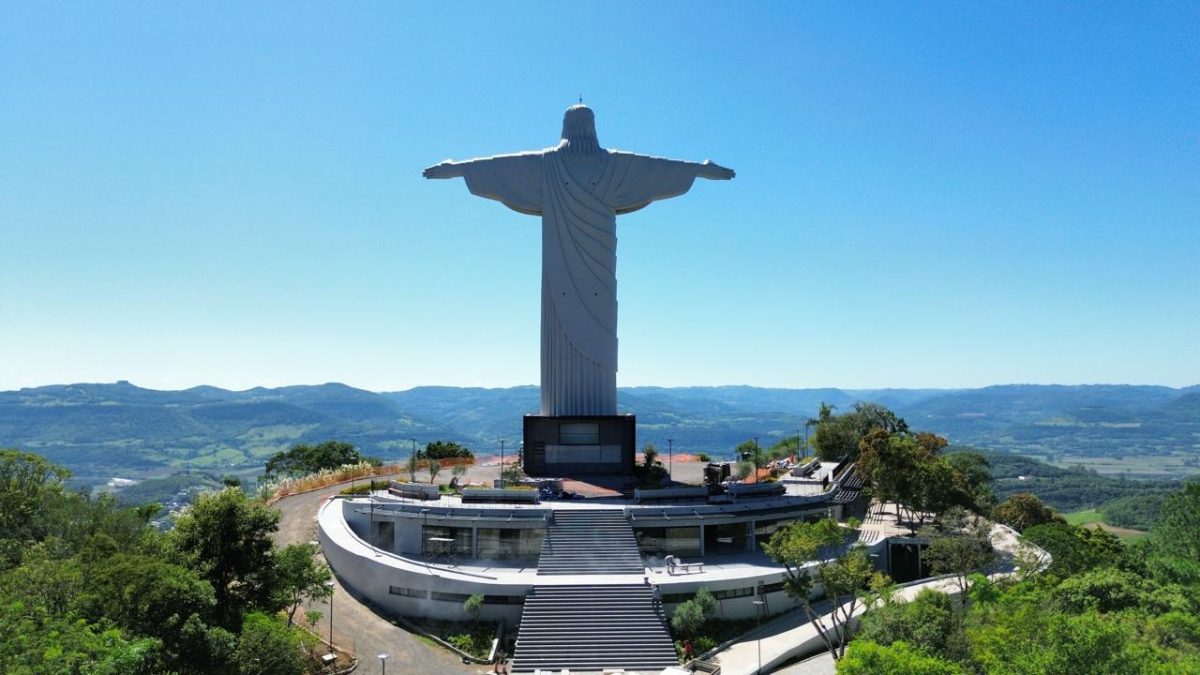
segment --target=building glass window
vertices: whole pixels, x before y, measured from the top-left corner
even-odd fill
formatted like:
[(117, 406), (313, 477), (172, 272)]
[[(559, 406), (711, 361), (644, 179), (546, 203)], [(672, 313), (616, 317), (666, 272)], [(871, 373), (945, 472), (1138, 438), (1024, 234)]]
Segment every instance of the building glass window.
[(422, 553), (426, 555), (435, 555), (448, 554), (461, 557), (470, 557), (472, 553), (472, 528), (438, 526), (423, 526)]
[(639, 543), (639, 550), (643, 553), (653, 555), (664, 555), (671, 554), (679, 556), (695, 556), (700, 554), (700, 529), (697, 525), (690, 527), (655, 527), (633, 528)]
[(596, 445), (600, 444), (599, 423), (564, 423), (559, 428), (559, 443), (562, 445)]
[(747, 550), (749, 522), (708, 525), (704, 528), (705, 536), (705, 555), (716, 555), (736, 553), (742, 553)]
[(538, 558), (544, 536), (544, 529), (513, 529), (479, 528), (477, 532), (478, 540), (478, 558), (490, 560), (521, 559), (531, 560)]

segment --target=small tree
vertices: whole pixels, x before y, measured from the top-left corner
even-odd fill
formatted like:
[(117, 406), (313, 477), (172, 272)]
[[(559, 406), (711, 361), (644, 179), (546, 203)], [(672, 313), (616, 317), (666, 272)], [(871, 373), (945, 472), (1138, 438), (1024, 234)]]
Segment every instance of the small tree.
[(711, 618), (715, 613), (717, 606), (717, 601), (711, 592), (706, 588), (702, 586), (697, 592), (693, 600), (701, 609), (703, 614), (706, 619)]
[(433, 484), (441, 468), (440, 461), (437, 459), (431, 458), (427, 460), (427, 465), (430, 476), (430, 484)]
[(1024, 532), (1028, 528), (1047, 523), (1065, 521), (1054, 514), (1053, 510), (1043, 504), (1037, 496), (1027, 493), (1018, 493), (1011, 495), (995, 507), (993, 514), (993, 520), (1011, 526), (1019, 532)]
[(463, 606), (464, 611), (470, 616), (473, 621), (478, 621), (484, 604), (484, 595), (476, 593), (471, 595), (464, 601)]
[(644, 463), (646, 467), (652, 467), (655, 465), (656, 459), (659, 453), (653, 443), (647, 442), (643, 447)]
[(676, 634), (684, 638), (691, 638), (697, 635), (702, 629), (706, 620), (703, 608), (694, 599), (678, 604), (671, 618), (671, 625)]
[(526, 478), (526, 475), (520, 463), (515, 463), (511, 464), (507, 464), (501, 473), (501, 477), (506, 483), (511, 482), (518, 482)]
[[(777, 531), (763, 549), (778, 563), (786, 567), (784, 587), (786, 593), (802, 602), (806, 613), (835, 660), (843, 657), (849, 637), (848, 623), (858, 606), (862, 592), (871, 582), (875, 572), (864, 547), (855, 545), (836, 557), (830, 557), (847, 540), (847, 532), (830, 518), (813, 523), (793, 523)], [(830, 615), (822, 616), (814, 609), (812, 595), (818, 583), (831, 606)], [(816, 567), (810, 571), (803, 568), (811, 561)]]
[(743, 462), (739, 462), (736, 467), (736, 474), (739, 480), (746, 480), (755, 470), (753, 463), (747, 461)]
[(971, 583), (970, 575), (993, 562), (995, 553), (990, 537), (990, 523), (982, 519), (973, 519), (958, 509), (953, 509), (944, 521), (942, 529), (928, 528), (922, 532), (930, 542), (922, 557), (935, 574), (951, 574), (960, 592), (960, 602), (964, 611)]
[(407, 463), (407, 468), (410, 478), (410, 482), (416, 483), (416, 474), (419, 467), (419, 457), (417, 452), (413, 452), (409, 457)]
[(290, 544), (277, 553), (277, 593), (280, 601), (288, 612), (288, 627), (293, 624), (296, 611), (305, 598), (316, 599), (323, 599), (332, 595), (333, 589), (325, 584), (332, 578), (329, 568), (315, 559), (316, 547), (312, 543)]

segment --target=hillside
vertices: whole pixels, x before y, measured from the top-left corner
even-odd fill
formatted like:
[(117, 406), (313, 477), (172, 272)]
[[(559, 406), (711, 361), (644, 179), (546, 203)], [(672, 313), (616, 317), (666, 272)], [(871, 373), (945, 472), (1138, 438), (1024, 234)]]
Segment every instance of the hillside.
[[(69, 467), (83, 483), (102, 483), (113, 477), (143, 478), (191, 468), (218, 473), (252, 473), (267, 456), (294, 443), (338, 439), (354, 443), (366, 453), (388, 459), (405, 457), (413, 441), (453, 440), (485, 452), (497, 448), (501, 437), (514, 444), (520, 439), (522, 415), (537, 408), (537, 387), (483, 388), (422, 387), (396, 392), (375, 393), (337, 384), (231, 391), (209, 386), (179, 391), (158, 391), (121, 383), (47, 386), (0, 393), (0, 446), (28, 449)], [(1083, 464), (1105, 473), (1131, 476), (1175, 475), (1200, 469), (1200, 389), (1114, 385), (1080, 386), (1005, 385), (971, 390), (908, 390), (774, 389), (743, 386), (667, 388), (639, 387), (620, 389), (621, 411), (638, 414), (639, 440), (665, 446), (669, 437), (677, 450), (726, 456), (737, 443), (757, 435), (762, 445), (802, 432), (823, 401), (845, 411), (856, 401), (873, 400), (893, 408), (916, 428), (944, 434), (957, 444), (1031, 455), (1061, 466)]]

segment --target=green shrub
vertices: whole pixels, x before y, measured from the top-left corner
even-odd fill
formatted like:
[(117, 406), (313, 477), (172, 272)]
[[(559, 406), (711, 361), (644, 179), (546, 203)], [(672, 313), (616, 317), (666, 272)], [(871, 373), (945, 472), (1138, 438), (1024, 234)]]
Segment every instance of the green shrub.
[(702, 462), (711, 462), (711, 456), (705, 453), (697, 453), (697, 459)]
[(695, 600), (689, 600), (678, 605), (671, 619), (671, 625), (676, 634), (684, 638), (690, 638), (696, 635), (703, 628), (705, 621), (703, 608)]
[(697, 592), (693, 600), (700, 608), (705, 619), (711, 618), (714, 614), (717, 607), (717, 603), (715, 598), (707, 588), (701, 587)]
[(484, 595), (477, 593), (470, 596), (464, 601), (463, 606), (464, 611), (471, 617), (473, 621), (478, 621), (484, 602)]
[(471, 635), (466, 633), (449, 636), (447, 642), (459, 649), (467, 653), (473, 653), (474, 641)]

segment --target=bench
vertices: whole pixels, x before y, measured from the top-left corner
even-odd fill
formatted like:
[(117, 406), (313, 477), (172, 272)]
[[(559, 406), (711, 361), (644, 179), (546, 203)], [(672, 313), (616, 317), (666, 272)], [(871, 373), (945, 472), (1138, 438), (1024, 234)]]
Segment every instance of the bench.
[(705, 486), (686, 486), (669, 488), (643, 489), (639, 488), (634, 490), (634, 500), (639, 503), (645, 501), (661, 501), (695, 499), (707, 499), (709, 489)]
[(424, 500), (434, 500), (439, 499), (439, 491), (437, 485), (432, 485), (391, 481), (388, 490), (390, 494), (405, 498), (419, 499)]
[(728, 493), (736, 498), (745, 497), (762, 497), (777, 496), (785, 494), (786, 488), (784, 484), (777, 482), (769, 482), (765, 483), (735, 483), (728, 486)]
[(670, 555), (665, 559), (667, 570), (669, 575), (674, 575), (677, 569), (689, 574), (696, 568), (696, 572), (703, 573), (704, 562), (685, 563)]
[(490, 488), (471, 487), (463, 489), (461, 494), (463, 503), (529, 503), (536, 504), (540, 502), (539, 491), (530, 489), (498, 489)]

